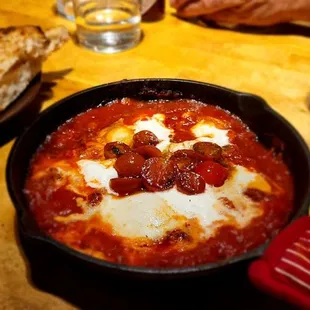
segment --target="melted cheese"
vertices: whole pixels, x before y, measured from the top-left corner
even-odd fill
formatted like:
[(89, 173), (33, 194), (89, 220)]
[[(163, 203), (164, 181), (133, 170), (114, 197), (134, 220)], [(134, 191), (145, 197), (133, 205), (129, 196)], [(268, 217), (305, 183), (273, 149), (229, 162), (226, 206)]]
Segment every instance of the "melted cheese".
[(134, 132), (136, 133), (143, 130), (148, 130), (152, 132), (157, 136), (160, 141), (161, 142), (155, 146), (162, 151), (174, 152), (181, 149), (191, 149), (196, 142), (212, 142), (217, 144), (221, 146), (224, 146), (229, 144), (228, 130), (219, 129), (214, 126), (204, 122), (200, 122), (191, 128), (192, 133), (196, 136), (197, 139), (183, 142), (179, 143), (173, 143), (169, 140), (174, 136), (174, 131), (164, 126), (165, 115), (161, 114), (156, 114), (149, 118), (143, 120), (139, 120), (133, 124)]
[(169, 152), (173, 152), (184, 149), (192, 149), (194, 144), (198, 142), (211, 142), (220, 145), (221, 141), (219, 141), (215, 138), (201, 137), (194, 140), (191, 140), (185, 141), (178, 143), (169, 143), (167, 149)]
[(191, 128), (192, 133), (198, 138), (197, 141), (210, 142), (216, 143), (217, 144), (222, 147), (229, 144), (228, 130), (220, 129), (216, 128), (216, 127), (202, 121), (201, 121)]
[[(189, 196), (180, 192), (175, 188), (165, 191), (152, 193), (144, 192), (129, 196), (120, 198), (114, 196), (108, 186), (108, 176), (103, 180), (102, 173), (110, 170), (100, 167), (99, 163), (84, 162), (82, 162), (84, 169), (86, 183), (93, 187), (99, 188), (99, 183), (111, 193), (111, 195), (107, 195), (98, 207), (102, 220), (112, 226), (115, 234), (121, 236), (129, 238), (149, 238), (155, 240), (164, 236), (169, 231), (183, 227), (185, 223), (196, 218), (203, 230), (203, 238), (213, 234), (219, 225), (225, 223), (240, 227), (244, 227), (254, 218), (262, 214), (262, 211), (255, 202), (253, 202), (242, 193), (252, 181), (256, 178), (257, 174), (248, 170), (242, 166), (237, 166), (231, 178), (225, 182), (223, 186), (219, 188), (207, 185), (204, 193), (197, 195)], [(236, 208), (229, 209), (222, 200), (223, 197), (228, 198)], [(98, 182), (93, 181), (98, 179)]]
[(125, 237), (132, 238), (145, 238), (156, 239), (162, 237), (166, 231), (172, 230), (180, 224), (177, 219), (175, 211), (158, 195), (147, 192), (125, 197), (121, 199), (116, 199), (112, 196), (107, 196), (104, 201), (100, 206), (100, 212), (103, 220), (109, 223), (113, 228), (114, 234)]
[(153, 132), (158, 138), (160, 141), (169, 140), (170, 140), (170, 136), (173, 135), (173, 130), (170, 129), (166, 127), (163, 123), (165, 116), (162, 114), (156, 114), (151, 117), (151, 118), (144, 120), (138, 120), (134, 125), (134, 132), (136, 133), (141, 131), (146, 130)]
[(155, 146), (162, 151), (164, 151), (170, 143), (170, 137), (172, 137), (174, 133), (174, 131), (173, 130), (168, 128), (164, 125), (165, 115), (161, 114), (155, 114), (150, 118), (143, 120), (139, 120), (133, 124), (135, 134), (136, 133), (145, 130), (151, 131), (152, 132), (156, 135), (160, 142), (160, 143)]
[(119, 177), (116, 171), (113, 166), (114, 160), (106, 160), (101, 164), (98, 162), (90, 160), (81, 160), (77, 162), (80, 169), (80, 173), (83, 175), (88, 186), (93, 188), (104, 189), (111, 194), (116, 194), (112, 190), (109, 185), (111, 179)]

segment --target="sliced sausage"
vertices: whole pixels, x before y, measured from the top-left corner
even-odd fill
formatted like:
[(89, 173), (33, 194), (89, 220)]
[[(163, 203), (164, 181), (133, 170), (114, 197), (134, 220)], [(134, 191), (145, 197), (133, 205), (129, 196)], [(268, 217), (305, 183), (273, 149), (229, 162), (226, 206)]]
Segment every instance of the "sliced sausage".
[(147, 145), (157, 145), (159, 142), (159, 140), (155, 134), (150, 131), (146, 130), (144, 130), (137, 133), (133, 136), (133, 147), (136, 148)]
[(115, 178), (110, 180), (110, 188), (121, 196), (124, 196), (136, 193), (142, 189), (142, 182), (141, 178)]
[(150, 191), (162, 191), (171, 188), (175, 183), (176, 173), (177, 169), (173, 161), (160, 157), (152, 157), (154, 158), (147, 159), (144, 164), (142, 170), (142, 177), (143, 185)]
[(116, 161), (114, 165), (114, 167), (118, 173), (119, 178), (120, 177), (139, 177), (141, 174), (142, 167), (144, 163), (145, 159), (140, 155), (136, 153), (128, 153), (119, 157)]
[(116, 158), (127, 153), (131, 152), (131, 148), (126, 144), (121, 142), (109, 142), (111, 143), (107, 143), (104, 148), (104, 155), (106, 159)]
[(188, 195), (193, 195), (203, 193), (205, 190), (205, 182), (203, 178), (198, 174), (193, 172), (184, 172), (180, 174), (179, 174), (176, 181), (177, 189), (181, 192)]

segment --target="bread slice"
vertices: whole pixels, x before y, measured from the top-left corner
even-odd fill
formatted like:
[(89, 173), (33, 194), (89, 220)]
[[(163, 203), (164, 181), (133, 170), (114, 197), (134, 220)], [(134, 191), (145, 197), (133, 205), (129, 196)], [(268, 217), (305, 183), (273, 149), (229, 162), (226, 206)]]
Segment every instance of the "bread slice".
[(44, 32), (40, 27), (34, 26), (23, 26), (19, 27), (11, 27), (0, 30), (0, 111), (3, 110), (20, 95), (34, 77), (41, 69), (43, 61), (47, 58), (49, 54), (61, 47), (69, 38), (68, 30), (63, 27), (58, 27), (50, 29)]

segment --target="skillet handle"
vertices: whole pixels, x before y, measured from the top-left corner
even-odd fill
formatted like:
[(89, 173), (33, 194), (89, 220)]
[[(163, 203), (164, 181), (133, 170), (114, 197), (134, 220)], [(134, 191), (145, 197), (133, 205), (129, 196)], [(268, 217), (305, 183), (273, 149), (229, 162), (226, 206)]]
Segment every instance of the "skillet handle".
[(255, 119), (264, 115), (266, 109), (270, 108), (266, 101), (262, 98), (258, 96), (246, 93), (240, 93), (238, 96), (238, 106), (240, 111), (245, 119)]

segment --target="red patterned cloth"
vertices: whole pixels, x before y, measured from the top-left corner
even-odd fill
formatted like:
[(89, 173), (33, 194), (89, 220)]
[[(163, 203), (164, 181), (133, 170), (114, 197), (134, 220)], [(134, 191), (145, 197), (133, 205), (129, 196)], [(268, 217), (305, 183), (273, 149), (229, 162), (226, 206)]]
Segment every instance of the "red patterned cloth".
[(249, 270), (249, 275), (252, 282), (259, 288), (298, 306), (306, 309), (310, 309), (310, 217), (306, 216), (296, 221), (288, 228), (279, 234), (270, 245), (261, 259), (251, 264)]

